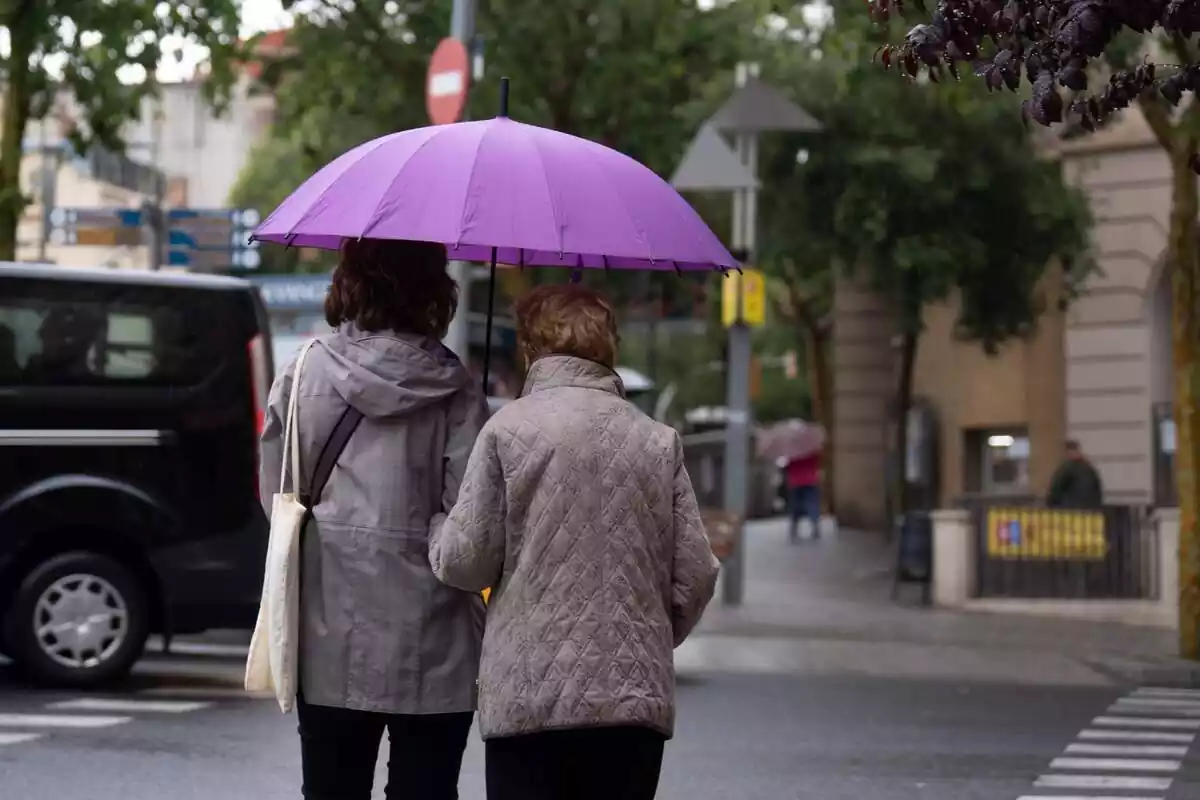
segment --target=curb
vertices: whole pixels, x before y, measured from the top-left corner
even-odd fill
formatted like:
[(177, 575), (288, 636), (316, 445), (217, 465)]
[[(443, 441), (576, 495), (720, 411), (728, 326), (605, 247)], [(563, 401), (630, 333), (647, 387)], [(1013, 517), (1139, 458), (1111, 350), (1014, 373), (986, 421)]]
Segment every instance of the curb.
[(1200, 664), (1178, 664), (1180, 665), (1149, 667), (1141, 671), (1141, 684), (1168, 688), (1179, 688), (1200, 689)]

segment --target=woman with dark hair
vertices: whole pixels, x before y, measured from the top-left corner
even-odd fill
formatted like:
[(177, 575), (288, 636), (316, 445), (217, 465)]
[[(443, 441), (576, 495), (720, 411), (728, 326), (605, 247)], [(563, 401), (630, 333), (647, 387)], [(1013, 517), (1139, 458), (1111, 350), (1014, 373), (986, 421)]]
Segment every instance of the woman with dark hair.
[(482, 392), (458, 358), (440, 343), (457, 306), (457, 287), (446, 271), (446, 249), (440, 244), (365, 239), (345, 242), (325, 303), (326, 318), (336, 331), (318, 338), (305, 359), (298, 386), (293, 385), (293, 368), (282, 371), (272, 387), (262, 443), (260, 483), (265, 504), (279, 489), (283, 425), (290, 396), (297, 391), (301, 474), (291, 480), (302, 497), (324, 446), (348, 408), (362, 414), (320, 496), (311, 499), (312, 519), (302, 541), (298, 714), (303, 766), (303, 796), (309, 800), (369, 800), (382, 732), (388, 730), (390, 746), (387, 798), (453, 800), (473, 714), (484, 613), (481, 595), (444, 586), (435, 577), (427, 560), (430, 529), (454, 504), (471, 447), (488, 413)]

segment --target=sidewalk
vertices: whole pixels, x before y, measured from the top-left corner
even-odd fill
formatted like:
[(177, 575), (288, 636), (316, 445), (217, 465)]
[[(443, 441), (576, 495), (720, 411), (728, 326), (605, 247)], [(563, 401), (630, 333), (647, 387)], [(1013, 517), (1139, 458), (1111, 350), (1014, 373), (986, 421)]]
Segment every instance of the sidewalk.
[(680, 673), (719, 671), (846, 673), (880, 676), (1053, 685), (1108, 685), (1144, 682), (1152, 675), (1180, 677), (1185, 664), (1174, 657), (1175, 636), (1159, 629), (1001, 614), (941, 611), (921, 606), (920, 586), (902, 586), (898, 602), (891, 601), (893, 552), (878, 536), (845, 529), (831, 539), (790, 544), (783, 519), (752, 522), (746, 530), (747, 557), (744, 604), (734, 609), (722, 604), (720, 589), (697, 632), (676, 654)]

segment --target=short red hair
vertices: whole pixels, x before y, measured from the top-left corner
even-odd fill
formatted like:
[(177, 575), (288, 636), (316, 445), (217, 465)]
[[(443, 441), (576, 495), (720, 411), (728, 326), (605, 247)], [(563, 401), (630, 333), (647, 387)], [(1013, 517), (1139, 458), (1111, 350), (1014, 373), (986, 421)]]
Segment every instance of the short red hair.
[(518, 345), (528, 365), (540, 358), (552, 355), (572, 356), (596, 362), (611, 369), (615, 368), (619, 340), (614, 309), (596, 290), (576, 284), (539, 286), (515, 303)]

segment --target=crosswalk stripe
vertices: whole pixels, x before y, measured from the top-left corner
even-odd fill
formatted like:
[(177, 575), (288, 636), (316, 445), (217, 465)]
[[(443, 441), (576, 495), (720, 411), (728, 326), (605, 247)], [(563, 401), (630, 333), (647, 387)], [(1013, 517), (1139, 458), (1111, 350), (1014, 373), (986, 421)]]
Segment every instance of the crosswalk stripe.
[(1086, 775), (1043, 775), (1038, 777), (1034, 784), (1035, 788), (1058, 789), (1147, 791), (1165, 791), (1170, 789), (1172, 782), (1170, 778), (1132, 776)]
[(1196, 734), (1189, 733), (1162, 731), (1131, 730), (1086, 729), (1079, 733), (1078, 738), (1088, 740), (1147, 742), (1157, 742), (1192, 743), (1196, 739)]
[(153, 713), (184, 713), (197, 711), (208, 707), (210, 703), (190, 701), (176, 701), (132, 698), (123, 699), (109, 698), (80, 698), (48, 704), (48, 708), (59, 710), (113, 712), (134, 713), (142, 712)]
[(1122, 795), (1118, 796), (1110, 795), (1063, 795), (1055, 794), (1053, 795), (1023, 795), (1017, 800), (1164, 800), (1160, 797), (1142, 796), (1130, 796)]
[(1163, 759), (1135, 759), (1058, 757), (1051, 762), (1051, 769), (1109, 770), (1116, 771), (1145, 772), (1173, 772), (1179, 770), (1181, 766), (1181, 762), (1177, 760)]
[(133, 718), (126, 716), (69, 715), (30, 714), (16, 713), (0, 713), (0, 727), (66, 728), (98, 728), (109, 727), (130, 722)]
[(1138, 697), (1124, 697), (1117, 700), (1117, 705), (1124, 706), (1190, 711), (1200, 711), (1200, 701), (1176, 698), (1158, 697)]
[(1200, 730), (1200, 719), (1174, 719), (1128, 716), (1100, 716), (1093, 720), (1093, 725), (1104, 726), (1131, 727), (1173, 729)]
[(0, 746), (23, 743), (35, 740), (41, 738), (41, 734), (33, 733), (8, 733), (0, 732)]
[(1109, 756), (1133, 756), (1176, 757), (1180, 758), (1185, 757), (1189, 748), (1185, 745), (1181, 746), (1161, 745), (1126, 745), (1083, 743), (1076, 743), (1068, 746), (1066, 750), (1068, 754)]
[(137, 695), (148, 697), (203, 699), (213, 700), (228, 699), (265, 699), (275, 697), (271, 692), (249, 692), (239, 687), (229, 686), (227, 687), (154, 687), (140, 690)]
[(1186, 699), (1193, 699), (1200, 700), (1200, 689), (1177, 688), (1155, 687), (1141, 687), (1132, 692), (1132, 696), (1145, 697), (1163, 697), (1168, 698), (1172, 697)]
[(1106, 713), (1113, 714), (1135, 716), (1146, 716), (1151, 715), (1165, 717), (1194, 718), (1200, 718), (1200, 708), (1162, 707), (1153, 707), (1119, 702), (1106, 709)]

